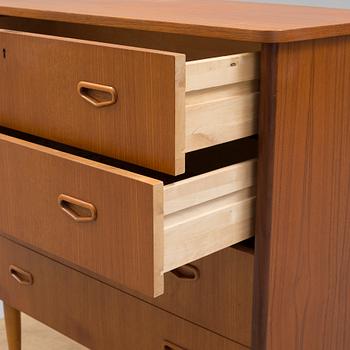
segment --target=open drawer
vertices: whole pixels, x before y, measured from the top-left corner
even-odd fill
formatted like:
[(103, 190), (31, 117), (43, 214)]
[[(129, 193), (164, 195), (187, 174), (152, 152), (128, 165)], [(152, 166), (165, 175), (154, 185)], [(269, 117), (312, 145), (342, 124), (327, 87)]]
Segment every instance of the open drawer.
[(256, 134), (258, 106), (259, 53), (245, 53), (186, 62), (186, 56), (182, 54), (82, 40), (4, 30), (0, 30), (0, 42), (3, 50), (0, 60), (0, 125), (94, 152), (173, 175), (185, 172), (185, 153)]
[(124, 286), (150, 296), (163, 294), (164, 273), (248, 238), (253, 235), (255, 191), (255, 160), (246, 161), (164, 186), (161, 181), (5, 135), (0, 134), (0, 231), (5, 234), (31, 247), (114, 284)]

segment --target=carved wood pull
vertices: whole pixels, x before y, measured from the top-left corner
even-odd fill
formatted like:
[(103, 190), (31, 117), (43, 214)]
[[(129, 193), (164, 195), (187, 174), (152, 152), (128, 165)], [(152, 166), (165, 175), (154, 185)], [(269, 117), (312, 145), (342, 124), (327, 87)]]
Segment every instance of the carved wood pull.
[(70, 217), (75, 221), (80, 223), (85, 222), (91, 222), (95, 220), (97, 216), (97, 212), (96, 207), (92, 204), (70, 196), (64, 194), (60, 194), (58, 198), (58, 203), (61, 209)]
[(19, 284), (28, 286), (33, 284), (33, 278), (32, 274), (14, 265), (11, 265), (9, 268), (9, 272), (12, 278), (16, 280)]
[(192, 265), (188, 264), (171, 271), (176, 277), (183, 280), (194, 281), (198, 280), (200, 276), (200, 273), (197, 267), (196, 267)]
[(115, 104), (117, 100), (117, 93), (114, 87), (110, 86), (93, 83), (82, 81), (78, 83), (77, 89), (80, 96), (86, 101), (92, 105), (97, 108), (106, 107)]

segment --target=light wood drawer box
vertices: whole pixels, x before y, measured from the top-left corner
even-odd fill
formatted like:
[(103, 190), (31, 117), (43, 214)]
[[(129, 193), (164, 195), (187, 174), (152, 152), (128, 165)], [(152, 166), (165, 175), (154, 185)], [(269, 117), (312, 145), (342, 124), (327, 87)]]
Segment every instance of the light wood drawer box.
[(258, 105), (259, 53), (245, 53), (187, 62), (184, 54), (175, 53), (82, 40), (4, 30), (0, 30), (0, 42), (3, 49), (0, 65), (0, 125), (139, 165), (166, 173), (176, 175), (185, 172), (185, 153), (245, 137), (256, 133)]
[[(133, 350), (137, 349), (152, 350), (245, 350), (245, 347), (190, 323), (128, 295), (28, 249), (22, 247), (0, 236), (0, 299), (70, 337), (92, 350)], [(18, 278), (23, 284), (18, 283), (14, 277)], [(30, 286), (30, 278), (33, 282)]]
[(150, 296), (158, 296), (164, 292), (164, 273), (239, 242), (252, 236), (254, 232), (255, 180), (255, 160), (243, 162), (164, 186), (162, 181), (100, 163), (8, 136), (0, 134), (0, 190), (1, 194), (0, 209), (0, 231), (27, 244), (108, 280)]

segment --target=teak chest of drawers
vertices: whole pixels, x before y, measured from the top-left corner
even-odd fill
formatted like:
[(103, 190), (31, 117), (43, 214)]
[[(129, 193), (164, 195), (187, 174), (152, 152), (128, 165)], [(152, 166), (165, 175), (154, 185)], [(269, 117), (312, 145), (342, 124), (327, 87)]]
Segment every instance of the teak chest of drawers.
[(93, 350), (245, 350), (347, 350), (350, 346), (350, 205), (350, 11), (341, 10), (209, 0), (171, 1), (64, 1), (0, 1), (0, 299), (4, 301), (10, 350), (20, 350), (19, 312), (25, 312)]

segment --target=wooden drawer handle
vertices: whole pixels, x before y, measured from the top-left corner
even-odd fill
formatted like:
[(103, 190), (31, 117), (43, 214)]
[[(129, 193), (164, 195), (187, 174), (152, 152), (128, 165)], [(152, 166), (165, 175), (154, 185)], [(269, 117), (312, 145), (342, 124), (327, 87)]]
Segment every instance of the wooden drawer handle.
[(163, 349), (161, 350), (185, 350), (187, 349), (178, 346), (167, 341), (164, 341), (163, 345)]
[(12, 278), (14, 278), (19, 284), (24, 285), (28, 285), (28, 286), (33, 284), (33, 278), (32, 274), (14, 265), (11, 265), (9, 268), (9, 272)]
[(171, 271), (176, 277), (183, 280), (194, 281), (198, 280), (200, 278), (200, 274), (199, 270), (195, 266), (188, 264)]
[(109, 106), (115, 104), (117, 100), (117, 93), (114, 87), (82, 81), (78, 83), (78, 92), (81, 97), (89, 103), (95, 107), (99, 108)]
[(97, 214), (96, 207), (92, 204), (78, 199), (64, 194), (60, 194), (58, 198), (58, 203), (61, 209), (75, 221), (80, 223), (85, 222), (90, 222), (96, 220)]

